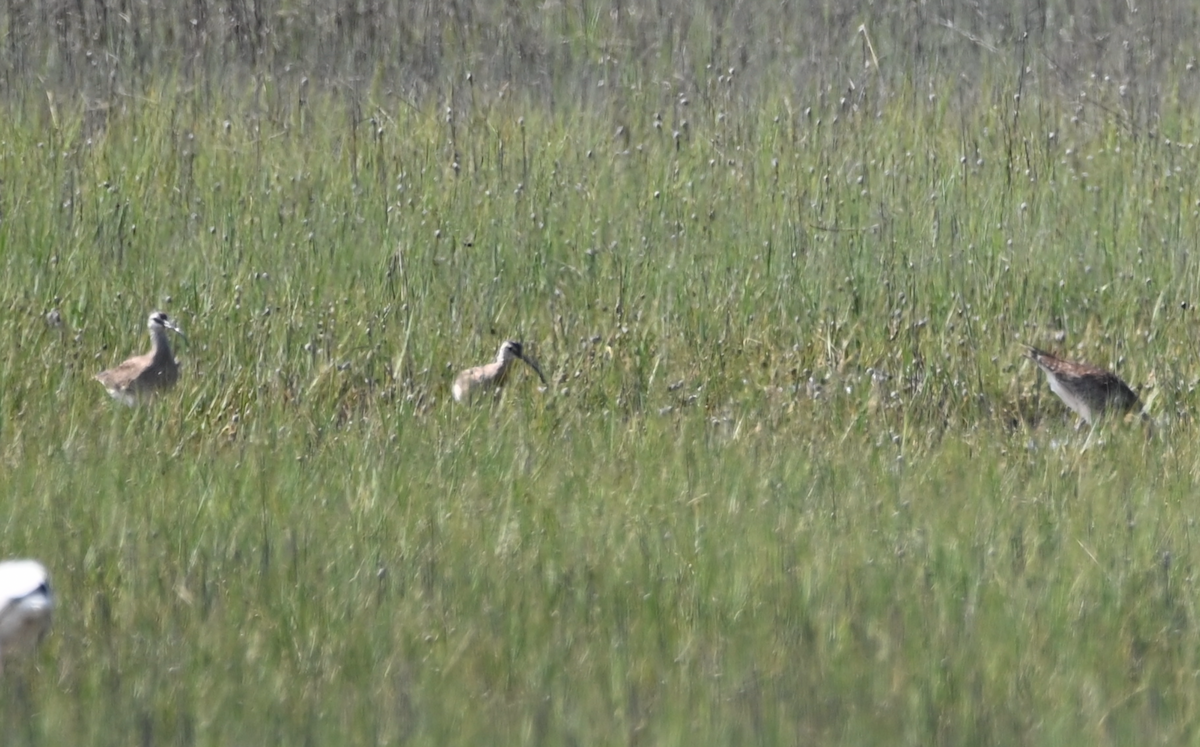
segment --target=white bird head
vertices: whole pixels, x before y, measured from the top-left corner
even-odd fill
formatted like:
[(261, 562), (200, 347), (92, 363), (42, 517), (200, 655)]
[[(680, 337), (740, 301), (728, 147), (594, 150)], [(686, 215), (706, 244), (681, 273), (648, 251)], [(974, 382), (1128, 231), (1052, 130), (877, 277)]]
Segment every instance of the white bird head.
[(0, 667), (9, 655), (31, 649), (44, 635), (50, 624), (54, 603), (47, 571), (41, 563), (33, 560), (14, 560), (0, 562)]

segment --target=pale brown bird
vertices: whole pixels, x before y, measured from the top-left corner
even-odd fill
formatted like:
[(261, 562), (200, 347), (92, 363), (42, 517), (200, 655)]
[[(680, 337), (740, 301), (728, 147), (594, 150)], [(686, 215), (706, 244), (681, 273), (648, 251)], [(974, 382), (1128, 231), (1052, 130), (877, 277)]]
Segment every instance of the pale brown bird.
[(1071, 409), (1090, 425), (1107, 412), (1115, 411), (1123, 415), (1139, 405), (1138, 395), (1123, 381), (1112, 372), (1084, 363), (1072, 362), (1030, 346), (1025, 346), (1027, 357), (1046, 373), (1052, 391)]
[(48, 573), (41, 564), (33, 560), (0, 561), (0, 671), (5, 659), (34, 647), (43, 636), (50, 625), (54, 602), (49, 585)]
[(544, 385), (546, 381), (539, 367), (529, 358), (525, 356), (521, 343), (509, 340), (504, 342), (500, 347), (495, 361), (486, 365), (470, 368), (459, 373), (452, 386), (452, 395), (457, 402), (469, 401), (480, 392), (502, 386), (506, 379), (513, 360), (520, 359), (530, 366), (538, 374)]
[(148, 327), (152, 342), (152, 350), (144, 355), (132, 357), (115, 367), (97, 374), (95, 378), (103, 384), (111, 396), (127, 405), (135, 405), (138, 400), (173, 387), (178, 379), (179, 367), (171, 351), (166, 333), (168, 329), (183, 334), (164, 312), (156, 311), (149, 316)]

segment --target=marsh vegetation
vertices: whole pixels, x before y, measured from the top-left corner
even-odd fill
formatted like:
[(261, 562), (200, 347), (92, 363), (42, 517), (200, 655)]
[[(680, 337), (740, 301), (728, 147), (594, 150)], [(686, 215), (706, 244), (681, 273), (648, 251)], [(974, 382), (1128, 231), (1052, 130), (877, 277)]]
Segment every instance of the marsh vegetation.
[[(45, 645), (0, 680), (5, 744), (1113, 744), (1193, 742), (1200, 726), (1195, 527), (1197, 471), (1198, 131), (1197, 10), (1188, 4), (961, 3), (571, 2), (131, 2), (0, 8), (0, 551), (39, 559), (50, 569), (60, 605)], [(1156, 432), (1110, 421), (1089, 440), (1021, 352), (1023, 342), (1114, 369), (1148, 401)], [(184, 328), (179, 385), (146, 407), (116, 407), (91, 376), (144, 348), (147, 313), (162, 308)], [(492, 357), (503, 339), (523, 340), (550, 382), (516, 371), (498, 400), (467, 408), (450, 401), (453, 374)]]

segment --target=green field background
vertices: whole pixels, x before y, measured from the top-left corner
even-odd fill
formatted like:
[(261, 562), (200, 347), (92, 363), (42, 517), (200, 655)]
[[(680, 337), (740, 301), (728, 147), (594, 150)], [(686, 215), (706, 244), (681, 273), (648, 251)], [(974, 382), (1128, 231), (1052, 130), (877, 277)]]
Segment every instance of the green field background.
[[(347, 1), (7, 3), (0, 16), (0, 557), (37, 557), (50, 569), (58, 603), (53, 629), (35, 654), (6, 661), (0, 680), (0, 742), (6, 745), (783, 744), (1104, 745), (1200, 743), (1200, 629), (1196, 548), (1199, 260), (1200, 8), (1181, 2), (769, 2), (758, 0)], [(1114, 369), (1142, 395), (1152, 427), (1112, 419), (1089, 430), (1054, 397), (1021, 343)], [(187, 334), (173, 339), (183, 369), (176, 389), (138, 409), (115, 404), (92, 375), (146, 349), (146, 317), (166, 310)], [(465, 408), (448, 396), (455, 371), (491, 360), (504, 339), (523, 340), (551, 382), (517, 369), (501, 395)]]

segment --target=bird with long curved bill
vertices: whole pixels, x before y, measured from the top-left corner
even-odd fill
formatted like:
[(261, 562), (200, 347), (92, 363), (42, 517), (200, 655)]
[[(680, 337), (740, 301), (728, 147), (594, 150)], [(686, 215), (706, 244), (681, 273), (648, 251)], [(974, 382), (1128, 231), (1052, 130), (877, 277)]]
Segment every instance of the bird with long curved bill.
[(503, 386), (509, 374), (512, 362), (519, 359), (531, 367), (538, 375), (542, 382), (546, 385), (546, 380), (539, 367), (531, 358), (526, 355), (520, 342), (508, 340), (501, 345), (494, 362), (464, 370), (456, 376), (451, 389), (454, 399), (458, 402), (466, 402), (483, 392)]

